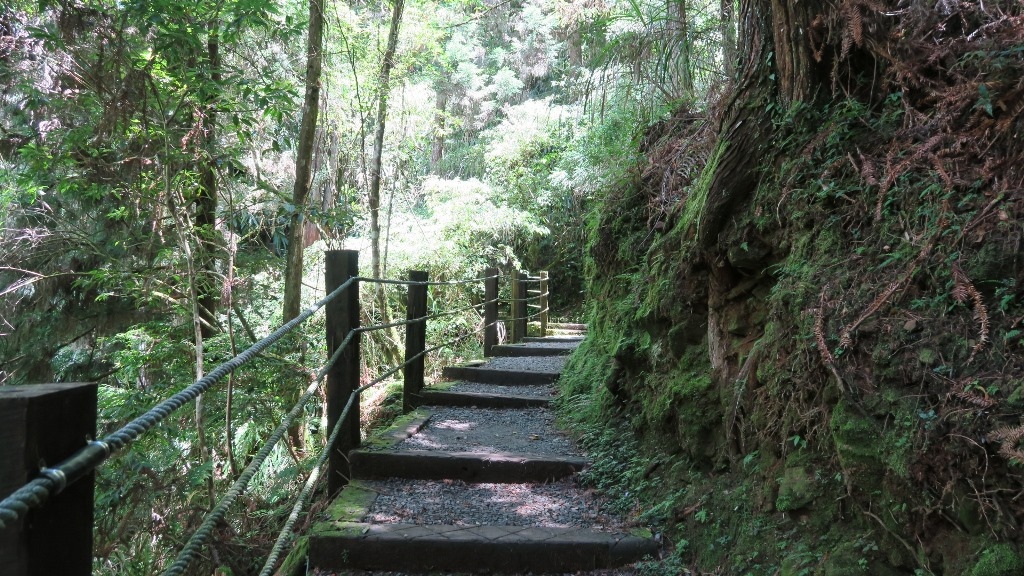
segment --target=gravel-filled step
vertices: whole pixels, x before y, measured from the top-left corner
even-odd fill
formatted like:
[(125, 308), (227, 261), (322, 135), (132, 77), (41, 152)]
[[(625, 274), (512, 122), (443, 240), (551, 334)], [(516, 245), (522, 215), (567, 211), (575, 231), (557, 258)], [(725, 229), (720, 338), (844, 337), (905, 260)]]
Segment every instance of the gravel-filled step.
[(567, 358), (560, 356), (540, 356), (538, 357), (495, 357), (482, 364), (474, 367), (491, 370), (501, 370), (525, 372), (560, 373), (564, 368)]
[(581, 454), (569, 438), (556, 427), (554, 414), (545, 409), (498, 409), (436, 408), (431, 410), (432, 416), (425, 426), (394, 448), (402, 450), (417, 450), (463, 452), (565, 455), (577, 456)]
[(460, 481), (421, 481), (390, 479), (370, 481), (362, 481), (361, 485), (378, 494), (362, 521), (373, 523), (528, 526), (571, 528), (587, 528), (602, 531), (621, 532), (629, 529), (622, 520), (607, 514), (604, 509), (605, 501), (594, 491), (581, 486), (572, 478), (545, 484), (531, 483), (468, 483)]
[(551, 384), (559, 378), (568, 356), (536, 356), (534, 357), (495, 357), (485, 361), (480, 361), (443, 368), (443, 375), (445, 379), (508, 385), (526, 385)]
[(495, 357), (513, 357), (554, 356), (566, 356), (571, 354), (578, 346), (579, 342), (539, 342), (535, 343), (509, 344), (492, 346), (490, 354)]
[[(504, 395), (517, 396), (522, 397), (526, 396), (542, 398), (552, 398), (557, 394), (554, 386), (532, 385), (517, 386), (515, 385), (500, 385), (472, 382), (460, 382), (454, 383), (447, 388), (447, 391), (459, 393), (470, 393)], [(429, 386), (423, 390), (430, 391)]]

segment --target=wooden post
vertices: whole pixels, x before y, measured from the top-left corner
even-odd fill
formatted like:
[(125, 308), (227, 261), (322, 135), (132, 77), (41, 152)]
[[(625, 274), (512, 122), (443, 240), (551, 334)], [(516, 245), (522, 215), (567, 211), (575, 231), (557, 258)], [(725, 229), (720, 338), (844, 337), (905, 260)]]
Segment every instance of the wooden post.
[(546, 337), (548, 318), (548, 312), (549, 298), (548, 299), (549, 280), (548, 271), (541, 271), (539, 284), (540, 288), (540, 296), (539, 300), (540, 308), (540, 313), (539, 317), (540, 321), (540, 337)]
[(526, 272), (516, 271), (513, 276), (512, 286), (513, 286), (512, 336), (511, 343), (517, 343), (522, 342), (526, 335), (527, 331), (527, 278)]
[[(6, 497), (38, 475), (41, 466), (54, 466), (82, 447), (96, 434), (97, 400), (97, 385), (74, 383), (0, 387), (0, 498)], [(0, 573), (12, 576), (34, 576), (53, 575), (86, 576), (92, 573), (94, 474), (89, 473), (71, 484), (17, 522), (0, 531)]]
[[(360, 384), (360, 334), (356, 333), (327, 374), (327, 434), (332, 431), (352, 393)], [(359, 327), (359, 282), (353, 282), (344, 292), (327, 304), (325, 318), (326, 329), (327, 357), (331, 358), (350, 331)], [(351, 476), (347, 453), (360, 444), (359, 403), (357, 399), (346, 420), (329, 457), (328, 470), (328, 494), (333, 497), (346, 483)], [(325, 252), (325, 284), (328, 295), (349, 279), (358, 276), (358, 252), (353, 250), (333, 250)]]
[(492, 347), (498, 344), (498, 328), (497, 324), (498, 318), (499, 278), (499, 270), (495, 267), (487, 267), (484, 273), (485, 278), (484, 285), (484, 321), (485, 325), (484, 338), (484, 357), (490, 357), (492, 352)]
[[(405, 365), (403, 369), (404, 384), (403, 389), (403, 410), (407, 413), (417, 406), (416, 399), (419, 395), (424, 385), (424, 358), (422, 354), (426, 346), (426, 319), (406, 326)], [(427, 313), (428, 285), (409, 285), (407, 295), (407, 320), (411, 321), (415, 319), (425, 317)], [(423, 271), (409, 271), (408, 280), (415, 282), (427, 282), (429, 273)]]

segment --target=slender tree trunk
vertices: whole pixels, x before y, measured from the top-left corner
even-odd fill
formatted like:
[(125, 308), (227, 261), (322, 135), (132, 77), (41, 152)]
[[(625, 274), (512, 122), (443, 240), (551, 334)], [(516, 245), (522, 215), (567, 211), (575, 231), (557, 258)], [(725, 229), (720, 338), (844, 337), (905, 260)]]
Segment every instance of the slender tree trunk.
[(720, 0), (720, 28), (722, 52), (722, 59), (723, 73), (727, 79), (732, 79), (735, 73), (736, 65), (736, 27), (734, 0)]
[(431, 160), (430, 163), (431, 171), (436, 173), (443, 158), (446, 126), (446, 110), (448, 98), (447, 83), (436, 88), (435, 119), (434, 136), (432, 146)]
[[(207, 339), (216, 332), (216, 313), (221, 297), (221, 292), (216, 272), (216, 253), (220, 243), (216, 226), (218, 199), (216, 156), (217, 120), (217, 95), (211, 95), (204, 104), (202, 116), (199, 120), (202, 134), (202, 161), (199, 168), (200, 180), (195, 203), (195, 224), (199, 241), (197, 252), (199, 273), (198, 278), (198, 306), (203, 334)], [(214, 93), (219, 92), (221, 79), (221, 59), (219, 49), (219, 21), (215, 19), (208, 24), (207, 57)]]
[(676, 55), (666, 63), (674, 78), (672, 78), (678, 90), (677, 96), (688, 97), (693, 94), (692, 45), (689, 36), (689, 21), (686, 0), (669, 0), (668, 10), (669, 14), (669, 24), (674, 37), (672, 44)]
[[(319, 109), (324, 17), (322, 0), (309, 0), (309, 26), (307, 40), (306, 84), (296, 159), (296, 172), (292, 198), (293, 210), (288, 237), (282, 322), (288, 322), (300, 314), (304, 248), (305, 210), (312, 179), (312, 160)], [(290, 445), (297, 451), (304, 451), (304, 437), (301, 424), (297, 423), (289, 428)], [(284, 396), (290, 404), (299, 398), (301, 385), (296, 385), (292, 382), (287, 382)]]
[(370, 182), (368, 200), (370, 212), (371, 259), (372, 273), (375, 278), (379, 278), (381, 273), (380, 232), (380, 224), (379, 217), (382, 163), (383, 145), (390, 87), (390, 76), (393, 65), (404, 6), (404, 0), (394, 0), (392, 17), (387, 44), (380, 70), (378, 86), (378, 107), (370, 168)]
[(304, 217), (305, 207), (312, 180), (312, 156), (318, 118), (321, 76), (324, 16), (322, 0), (309, 0), (309, 27), (307, 41), (307, 51), (306, 84), (296, 160), (296, 172), (292, 198), (293, 212), (290, 224), (287, 251), (282, 322), (287, 322), (299, 315), (301, 304), (301, 291), (303, 268), (303, 240), (305, 224)]

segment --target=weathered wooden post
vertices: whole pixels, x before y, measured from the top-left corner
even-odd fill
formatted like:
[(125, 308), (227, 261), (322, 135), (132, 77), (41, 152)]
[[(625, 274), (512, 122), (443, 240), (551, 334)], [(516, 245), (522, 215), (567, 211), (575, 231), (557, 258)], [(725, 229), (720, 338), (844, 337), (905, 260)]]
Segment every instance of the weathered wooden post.
[[(360, 375), (360, 334), (356, 333), (327, 373), (327, 428), (328, 434), (333, 430), (350, 396), (359, 385)], [(351, 331), (359, 327), (359, 283), (355, 280), (344, 292), (327, 304), (325, 321), (326, 327), (327, 357), (331, 358), (339, 346)], [(359, 404), (357, 399), (347, 417), (336, 443), (331, 450), (328, 463), (328, 491), (330, 496), (335, 495), (348, 481), (351, 475), (347, 453), (360, 445)], [(325, 265), (325, 285), (328, 294), (358, 275), (358, 252), (353, 250), (333, 250), (326, 252)]]
[(485, 301), (484, 306), (484, 321), (485, 325), (484, 338), (484, 357), (491, 357), (492, 347), (498, 344), (498, 328), (497, 324), (498, 318), (499, 278), (499, 270), (495, 267), (487, 267), (484, 273), (484, 297)]
[(527, 334), (527, 280), (528, 278), (526, 273), (517, 270), (513, 275), (512, 282), (513, 293), (512, 324), (512, 343), (521, 343)]
[(541, 271), (539, 284), (540, 288), (540, 296), (539, 300), (540, 308), (540, 330), (539, 337), (546, 337), (547, 326), (549, 314), (548, 306), (549, 300), (549, 277), (547, 271)]
[[(41, 467), (55, 465), (84, 446), (96, 434), (97, 388), (95, 384), (74, 383), (0, 387), (0, 498), (8, 496), (40, 473)], [(61, 492), (51, 497), (42, 507), (31, 510), (23, 518), (0, 530), (0, 573), (12, 576), (36, 576), (51, 575), (88, 576), (92, 571), (94, 473), (89, 473), (70, 484)]]
[[(406, 325), (405, 364), (403, 371), (404, 382), (403, 389), (403, 412), (408, 412), (415, 408), (415, 398), (419, 396), (424, 384), (424, 358), (423, 353), (426, 346), (426, 325), (428, 286), (424, 284), (409, 284), (407, 295), (407, 320), (411, 321), (420, 318), (424, 320)], [(428, 273), (423, 271), (409, 271), (408, 279), (413, 282), (428, 282)]]

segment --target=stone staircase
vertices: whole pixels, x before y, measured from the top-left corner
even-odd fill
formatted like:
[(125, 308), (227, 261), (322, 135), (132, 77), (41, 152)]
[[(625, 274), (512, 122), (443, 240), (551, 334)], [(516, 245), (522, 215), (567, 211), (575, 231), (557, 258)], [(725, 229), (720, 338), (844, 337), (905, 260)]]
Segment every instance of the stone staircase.
[(354, 478), (329, 508), (328, 518), (314, 526), (308, 538), (308, 565), (322, 575), (359, 570), (431, 573), (445, 572), (522, 573), (577, 573), (626, 565), (658, 552), (656, 541), (602, 513), (598, 496), (575, 482), (574, 475), (588, 465), (588, 461), (557, 428), (548, 405), (566, 358), (583, 337), (531, 339), (526, 344), (498, 346), (491, 360), (446, 368), (444, 374), (451, 381), (424, 390), (416, 402), (419, 407), (386, 431), (367, 440), (350, 458)]

